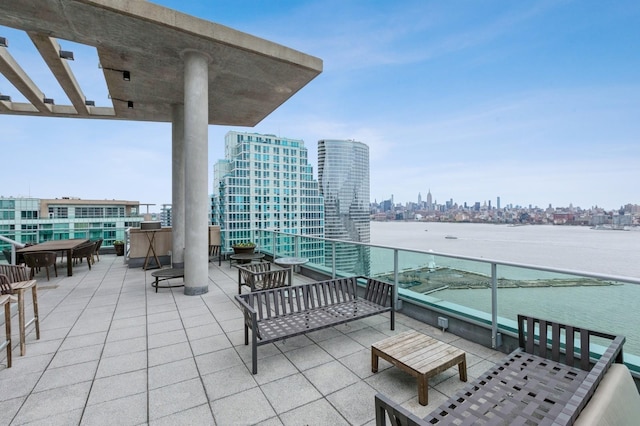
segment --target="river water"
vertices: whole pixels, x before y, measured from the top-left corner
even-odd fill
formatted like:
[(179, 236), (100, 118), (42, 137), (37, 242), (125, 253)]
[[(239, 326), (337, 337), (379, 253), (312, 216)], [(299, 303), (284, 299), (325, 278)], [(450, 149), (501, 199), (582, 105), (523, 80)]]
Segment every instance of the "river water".
[[(505, 225), (409, 222), (371, 222), (371, 244), (483, 258), (494, 260), (636, 278), (640, 280), (640, 230), (623, 231), (603, 230), (593, 230), (587, 227), (578, 227), (543, 225), (510, 226)], [(640, 355), (640, 285), (626, 284), (613, 286), (520, 288), (498, 289), (498, 316), (514, 319), (518, 313), (523, 313), (626, 336), (625, 352)], [(443, 290), (429, 295), (451, 302), (490, 313), (491, 309), (491, 295), (488, 289)]]

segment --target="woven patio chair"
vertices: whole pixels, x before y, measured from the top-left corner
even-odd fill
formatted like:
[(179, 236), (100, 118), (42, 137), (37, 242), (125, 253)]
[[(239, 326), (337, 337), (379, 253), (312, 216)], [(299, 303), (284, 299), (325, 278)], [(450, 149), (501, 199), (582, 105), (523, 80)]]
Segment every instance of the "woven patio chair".
[(74, 263), (83, 261), (83, 259), (86, 259), (90, 270), (91, 270), (91, 266), (93, 262), (92, 259), (97, 241), (93, 242), (89, 242), (73, 250), (72, 256)]
[(99, 254), (99, 250), (103, 242), (103, 238), (99, 238), (101, 239), (94, 240), (95, 244), (94, 252), (92, 256), (92, 260), (95, 264), (95, 259), (97, 259), (97, 261), (100, 261)]
[(47, 280), (50, 280), (50, 276), (49, 267), (53, 266), (56, 278), (57, 277), (56, 252), (50, 252), (44, 251), (42, 252), (36, 252), (24, 253), (24, 258), (26, 266), (30, 267), (30, 279), (34, 279), (33, 278), (36, 272), (39, 272), (40, 268), (46, 268)]

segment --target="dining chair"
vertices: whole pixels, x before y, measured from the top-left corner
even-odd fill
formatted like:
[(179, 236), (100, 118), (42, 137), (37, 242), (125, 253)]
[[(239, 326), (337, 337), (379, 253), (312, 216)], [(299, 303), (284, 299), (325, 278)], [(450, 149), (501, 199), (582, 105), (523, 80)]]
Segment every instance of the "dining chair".
[(98, 238), (100, 239), (95, 240), (95, 243), (94, 252), (92, 256), (92, 260), (94, 264), (95, 262), (95, 260), (100, 261), (99, 255), (99, 251), (104, 239), (102, 238)]
[(57, 252), (42, 251), (44, 252), (36, 252), (24, 253), (24, 258), (26, 266), (30, 267), (30, 275), (29, 279), (33, 279), (34, 275), (42, 268), (46, 268), (47, 280), (50, 280), (50, 276), (49, 267), (53, 266), (56, 278), (57, 276), (57, 267), (56, 260)]
[(91, 266), (93, 262), (93, 256), (95, 251), (95, 247), (98, 241), (88, 242), (74, 249), (72, 253), (72, 256), (74, 263), (83, 261), (83, 259), (86, 259), (90, 270), (91, 270)]

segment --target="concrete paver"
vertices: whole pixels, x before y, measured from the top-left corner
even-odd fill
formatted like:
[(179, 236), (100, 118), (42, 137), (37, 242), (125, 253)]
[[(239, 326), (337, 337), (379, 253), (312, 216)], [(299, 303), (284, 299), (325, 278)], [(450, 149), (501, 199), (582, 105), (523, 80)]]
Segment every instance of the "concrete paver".
[[(12, 368), (7, 370), (5, 358), (0, 359), (0, 424), (42, 423), (72, 425), (117, 424), (150, 425), (207, 424), (325, 425), (372, 424), (374, 420), (373, 397), (377, 392), (384, 392), (422, 417), (465, 384), (457, 379), (457, 369), (448, 370), (430, 380), (430, 404), (425, 408), (418, 404), (415, 379), (381, 360), (379, 374), (371, 373), (370, 344), (408, 329), (416, 329), (467, 351), (469, 378), (480, 374), (501, 357), (499, 353), (399, 314), (396, 319), (396, 331), (389, 330), (388, 316), (377, 316), (258, 347), (259, 374), (251, 375), (251, 348), (244, 345), (242, 315), (233, 298), (237, 291), (237, 270), (213, 263), (209, 265), (210, 292), (200, 296), (184, 296), (181, 288), (155, 290), (150, 286), (152, 270), (128, 269), (121, 257), (103, 255), (90, 271), (83, 264), (75, 268), (73, 277), (57, 277), (39, 286), (42, 337), (37, 341), (32, 327), (27, 331), (27, 356), (20, 356), (18, 345), (14, 345)], [(309, 282), (308, 278), (296, 275), (295, 282)], [(17, 342), (17, 331), (14, 327), (13, 338)]]

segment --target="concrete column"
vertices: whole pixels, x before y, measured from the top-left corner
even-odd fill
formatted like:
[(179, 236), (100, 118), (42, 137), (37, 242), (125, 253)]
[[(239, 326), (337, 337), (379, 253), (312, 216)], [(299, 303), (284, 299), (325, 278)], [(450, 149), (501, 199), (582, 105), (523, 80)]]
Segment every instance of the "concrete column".
[(185, 250), (184, 259), (185, 275), (184, 280), (185, 284), (184, 295), (196, 295), (208, 293), (208, 213), (209, 209), (208, 182), (208, 69), (209, 57), (201, 52), (189, 50), (184, 52), (182, 56), (185, 64), (184, 91), (185, 179)]
[(185, 148), (184, 113), (184, 105), (180, 104), (172, 105), (172, 254), (172, 268), (184, 268), (185, 229), (185, 157), (184, 152)]

